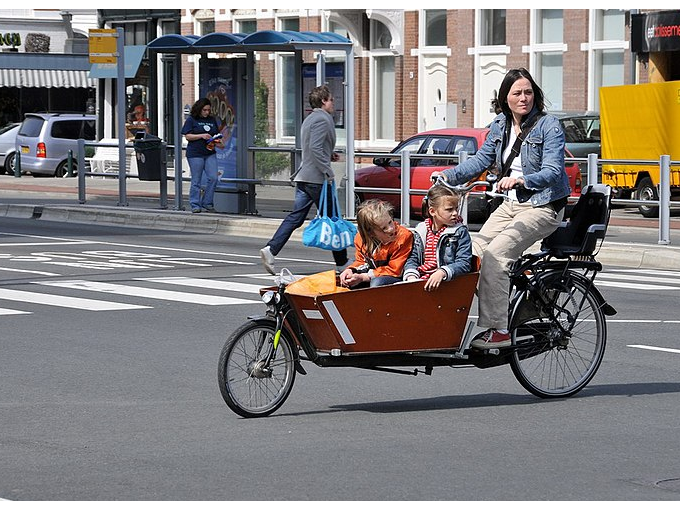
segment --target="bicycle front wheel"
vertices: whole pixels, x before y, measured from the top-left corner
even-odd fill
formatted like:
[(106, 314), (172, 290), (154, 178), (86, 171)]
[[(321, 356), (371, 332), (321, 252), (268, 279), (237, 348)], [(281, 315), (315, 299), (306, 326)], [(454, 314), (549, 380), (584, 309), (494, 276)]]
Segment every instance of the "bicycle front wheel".
[(294, 344), (286, 334), (281, 334), (277, 349), (268, 363), (267, 358), (273, 346), (273, 341), (276, 329), (273, 321), (251, 321), (246, 323), (233, 333), (226, 342), (219, 359), (218, 376), (219, 387), (226, 404), (236, 413), (246, 418), (267, 416), (280, 408), (290, 393), (295, 379), (295, 369)]
[(569, 397), (585, 387), (594, 376), (603, 358), (606, 342), (606, 322), (598, 298), (588, 290), (592, 282), (573, 273), (565, 276), (553, 275), (543, 279), (543, 293), (549, 304), (537, 304), (534, 296), (529, 292), (523, 293), (513, 311), (511, 336), (514, 348), (510, 358), (512, 371), (522, 386), (534, 395), (545, 398)]

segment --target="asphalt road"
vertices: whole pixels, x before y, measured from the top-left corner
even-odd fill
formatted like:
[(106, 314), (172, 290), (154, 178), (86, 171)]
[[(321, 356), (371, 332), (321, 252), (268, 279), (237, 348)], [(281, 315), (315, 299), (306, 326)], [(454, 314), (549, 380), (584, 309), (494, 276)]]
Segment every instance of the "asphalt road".
[[(0, 345), (0, 498), (10, 500), (239, 500), (677, 500), (680, 493), (677, 428), (680, 389), (677, 303), (680, 290), (678, 272), (608, 268), (598, 279), (603, 294), (620, 313), (609, 320), (608, 348), (601, 368), (587, 388), (570, 399), (545, 401), (526, 393), (507, 366), (485, 370), (438, 368), (429, 376), (405, 376), (350, 369), (322, 369), (307, 363), (285, 405), (270, 418), (245, 420), (232, 413), (223, 402), (217, 384), (217, 359), (226, 337), (250, 315), (263, 312), (253, 287), (244, 292), (215, 288), (236, 283), (260, 286), (272, 280), (262, 272), (257, 254), (261, 241), (256, 239), (124, 228), (5, 219), (0, 230), (0, 302), (3, 330)], [(290, 243), (278, 259), (297, 273), (333, 268), (331, 255)]]

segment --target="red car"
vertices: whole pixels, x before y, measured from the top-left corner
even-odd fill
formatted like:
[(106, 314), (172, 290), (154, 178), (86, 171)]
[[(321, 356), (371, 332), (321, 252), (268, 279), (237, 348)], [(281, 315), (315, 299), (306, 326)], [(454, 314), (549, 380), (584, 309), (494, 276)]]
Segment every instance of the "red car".
[[(419, 133), (399, 144), (391, 153), (398, 153), (407, 149), (418, 156), (411, 157), (411, 189), (427, 190), (431, 185), (429, 178), (433, 171), (439, 171), (457, 164), (454, 158), (429, 159), (426, 155), (447, 154), (455, 155), (464, 150), (470, 155), (474, 154), (483, 143), (490, 130), (486, 128), (448, 128)], [(378, 157), (373, 160), (374, 166), (355, 169), (355, 186), (362, 187), (389, 188), (401, 188), (401, 158), (390, 157)], [(489, 213), (488, 197), (484, 195), (470, 195), (468, 199), (468, 220), (485, 221)], [(400, 215), (400, 195), (375, 192), (357, 191), (357, 203), (372, 198), (380, 198), (393, 204), (396, 214)], [(581, 174), (577, 163), (568, 163), (566, 168), (573, 197), (581, 195)], [(411, 218), (422, 219), (421, 210), (423, 195), (411, 194)], [(480, 180), (485, 179), (485, 174), (481, 174)], [(566, 156), (571, 157), (570, 153), (566, 150)]]

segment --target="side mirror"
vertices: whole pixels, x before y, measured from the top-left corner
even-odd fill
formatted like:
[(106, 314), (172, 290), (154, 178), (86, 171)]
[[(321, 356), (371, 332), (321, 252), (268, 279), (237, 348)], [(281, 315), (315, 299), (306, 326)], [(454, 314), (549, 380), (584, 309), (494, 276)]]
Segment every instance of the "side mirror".
[(387, 166), (388, 162), (388, 158), (381, 157), (377, 157), (373, 159), (373, 161), (374, 165), (381, 166)]

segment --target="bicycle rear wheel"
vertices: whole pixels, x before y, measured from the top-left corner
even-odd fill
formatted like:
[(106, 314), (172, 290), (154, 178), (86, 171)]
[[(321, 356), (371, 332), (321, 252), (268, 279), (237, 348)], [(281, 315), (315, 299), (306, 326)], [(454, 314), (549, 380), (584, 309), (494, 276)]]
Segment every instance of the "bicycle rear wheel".
[[(512, 371), (522, 386), (533, 394), (543, 398), (570, 397), (585, 387), (594, 376), (603, 358), (606, 342), (606, 322), (598, 298), (589, 291), (591, 282), (580, 275), (572, 273), (565, 276), (553, 274), (543, 278), (543, 294), (548, 298), (549, 306), (538, 305), (530, 292), (524, 293), (514, 308), (511, 335), (514, 348), (510, 358)], [(555, 317), (550, 317), (549, 307)]]
[(270, 363), (265, 362), (272, 345), (276, 329), (274, 322), (251, 321), (244, 324), (231, 335), (224, 345), (219, 361), (218, 374), (219, 387), (226, 404), (236, 413), (246, 418), (267, 416), (280, 408), (290, 394), (295, 378), (295, 368), (294, 345), (285, 333), (281, 335), (277, 349)]

